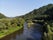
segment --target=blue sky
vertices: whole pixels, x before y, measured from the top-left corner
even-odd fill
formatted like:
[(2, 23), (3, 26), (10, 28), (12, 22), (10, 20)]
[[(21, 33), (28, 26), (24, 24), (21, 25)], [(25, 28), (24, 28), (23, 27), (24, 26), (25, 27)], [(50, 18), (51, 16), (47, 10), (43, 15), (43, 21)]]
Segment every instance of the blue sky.
[(9, 17), (13, 17), (23, 15), (33, 10), (34, 9), (36, 9), (42, 6), (52, 3), (53, 5), (53, 0), (0, 0), (0, 13), (2, 13), (7, 16)]

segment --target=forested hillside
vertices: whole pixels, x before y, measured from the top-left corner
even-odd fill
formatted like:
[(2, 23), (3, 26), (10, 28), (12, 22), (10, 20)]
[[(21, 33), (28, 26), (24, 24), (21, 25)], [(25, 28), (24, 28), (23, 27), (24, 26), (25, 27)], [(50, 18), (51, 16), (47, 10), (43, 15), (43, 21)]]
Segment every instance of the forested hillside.
[(1, 13), (0, 14), (0, 20), (2, 18), (6, 18), (6, 16)]
[(50, 12), (51, 13), (47, 12), (49, 13), (44, 13), (48, 10), (52, 9), (53, 8), (53, 4), (48, 4), (48, 5), (41, 7), (38, 9), (34, 9), (34, 10), (30, 12), (25, 15), (21, 16), (23, 18), (26, 20), (30, 20), (40, 16), (43, 15), (47, 16), (47, 14), (49, 14), (48, 15), (52, 14), (51, 15), (53, 14), (53, 13)]

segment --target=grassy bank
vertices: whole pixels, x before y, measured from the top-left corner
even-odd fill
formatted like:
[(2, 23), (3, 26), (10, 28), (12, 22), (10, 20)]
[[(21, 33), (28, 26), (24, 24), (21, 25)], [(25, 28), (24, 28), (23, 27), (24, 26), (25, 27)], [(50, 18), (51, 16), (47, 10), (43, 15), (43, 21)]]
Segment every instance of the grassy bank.
[(48, 23), (47, 27), (48, 29), (48, 33), (46, 34), (45, 32), (44, 36), (45, 34), (45, 38), (43, 39), (48, 40), (53, 40), (53, 31), (52, 33), (51, 28), (53, 28), (53, 27), (51, 27)]
[(53, 28), (53, 27), (52, 27), (49, 25), (47, 25), (48, 29), (48, 40), (53, 40), (53, 31), (52, 33), (51, 28)]
[(22, 28), (24, 27), (20, 26), (20, 27), (16, 26), (18, 27), (9, 28), (8, 30), (4, 30), (0, 31), (0, 39), (12, 33), (21, 29)]

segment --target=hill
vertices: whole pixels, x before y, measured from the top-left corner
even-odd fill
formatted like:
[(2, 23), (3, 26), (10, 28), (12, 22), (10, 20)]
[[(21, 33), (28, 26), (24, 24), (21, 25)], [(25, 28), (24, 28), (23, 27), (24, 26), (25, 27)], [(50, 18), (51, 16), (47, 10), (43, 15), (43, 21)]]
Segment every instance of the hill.
[[(22, 16), (19, 16), (25, 19), (26, 20), (31, 20), (35, 18), (40, 18), (42, 15), (44, 17), (49, 15), (50, 17), (52, 15), (53, 17), (53, 4), (48, 4), (48, 5), (38, 8), (40, 9), (35, 9), (32, 11)], [(52, 10), (52, 11), (51, 12), (51, 10)]]
[(6, 18), (6, 16), (1, 13), (0, 14), (0, 20), (2, 18)]

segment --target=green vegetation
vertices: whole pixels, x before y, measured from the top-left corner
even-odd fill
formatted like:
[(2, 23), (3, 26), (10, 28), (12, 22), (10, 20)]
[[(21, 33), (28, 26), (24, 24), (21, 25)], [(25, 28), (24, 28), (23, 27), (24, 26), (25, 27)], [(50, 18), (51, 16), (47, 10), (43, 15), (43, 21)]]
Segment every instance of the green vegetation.
[(31, 20), (28, 20), (27, 22), (28, 24), (28, 28), (34, 24)]
[[(39, 8), (39, 9), (35, 9), (34, 10), (26, 14), (27, 14), (19, 17), (20, 17), (24, 18), (25, 20), (31, 20), (35, 18), (40, 18), (40, 17), (43, 17), (43, 18), (49, 16), (49, 15), (53, 15), (52, 11), (51, 13), (49, 13), (51, 11), (50, 9), (52, 9), (53, 8), (53, 4), (48, 4), (48, 5)], [(48, 13), (45, 13), (46, 11), (49, 11)], [(49, 10), (50, 10), (50, 11)], [(48, 13), (49, 13), (49, 14)]]
[[(41, 7), (38, 9), (34, 9), (34, 10), (30, 12), (25, 15), (24, 15), (20, 17), (25, 18), (23, 19), (29, 23), (27, 24), (30, 25), (32, 24), (29, 24), (31, 21), (35, 23), (38, 22), (36, 23), (41, 23), (41, 22), (45, 23), (45, 22), (49, 25), (45, 26), (48, 28), (48, 34), (45, 34), (49, 36), (45, 38), (47, 39), (45, 40), (53, 40), (53, 4), (48, 4), (48, 5)], [(35, 21), (34, 22), (34, 20), (35, 20)]]
[(10, 29), (0, 31), (0, 38), (2, 38), (12, 33), (21, 29), (22, 27), (23, 29), (23, 26), (19, 27), (18, 25), (17, 27), (9, 28)]
[[(30, 12), (25, 15), (21, 16), (17, 17), (19, 16), (13, 18), (9, 18), (0, 13), (0, 38), (1, 38), (7, 35), (12, 33), (17, 30), (18, 30), (23, 27), (24, 22), (25, 20), (28, 24), (29, 25), (33, 24), (33, 22), (35, 23), (36, 22), (40, 22), (38, 23), (42, 22), (47, 23), (48, 33), (47, 35), (46, 33), (44, 34), (49, 36), (46, 37), (46, 40), (53, 40), (53, 4), (50, 4), (45, 6), (38, 8), (40, 9), (34, 9), (34, 10)], [(36, 21), (34, 21), (34, 20), (35, 20)]]
[(2, 18), (6, 18), (6, 16), (1, 13), (0, 14), (0, 20)]
[(12, 33), (16, 31), (21, 29), (22, 28), (23, 28), (24, 21), (23, 18), (15, 19), (17, 18), (1, 18), (0, 21), (0, 38), (4, 38), (3, 37)]

